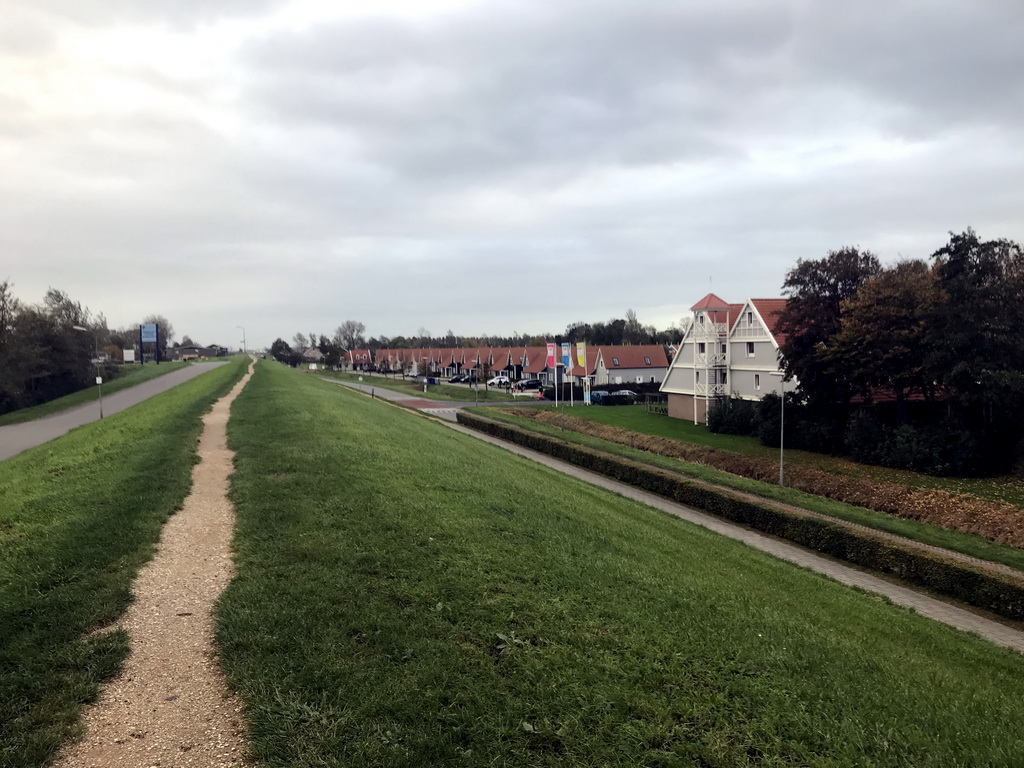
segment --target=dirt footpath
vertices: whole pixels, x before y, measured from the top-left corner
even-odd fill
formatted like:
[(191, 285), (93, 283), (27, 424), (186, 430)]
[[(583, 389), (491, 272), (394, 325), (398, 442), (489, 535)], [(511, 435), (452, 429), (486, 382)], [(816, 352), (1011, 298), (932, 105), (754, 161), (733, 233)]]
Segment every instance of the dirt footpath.
[(229, 695), (214, 653), (212, 606), (232, 576), (231, 542), (235, 512), (226, 497), (233, 456), (225, 443), (230, 404), (251, 377), (251, 370), (205, 417), (198, 450), (200, 461), (193, 469), (193, 487), (182, 509), (166, 523), (155, 558), (141, 570), (134, 586), (135, 599), (118, 626), (129, 632), (132, 651), (120, 676), (105, 686), (99, 701), (84, 711), (85, 738), (64, 751), (55, 764), (61, 768), (92, 768), (198, 766), (208, 767), (249, 766), (242, 735), (241, 703)]

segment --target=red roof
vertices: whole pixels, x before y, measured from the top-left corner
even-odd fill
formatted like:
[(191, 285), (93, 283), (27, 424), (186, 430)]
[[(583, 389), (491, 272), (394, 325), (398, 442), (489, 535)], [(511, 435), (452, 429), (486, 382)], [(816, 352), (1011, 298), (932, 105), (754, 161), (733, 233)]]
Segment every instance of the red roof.
[(690, 308), (691, 311), (704, 310), (723, 310), (732, 306), (713, 293), (709, 293)]
[(786, 306), (788, 300), (784, 299), (751, 299), (750, 302), (754, 307), (763, 320), (769, 332), (774, 338), (777, 344), (781, 347), (785, 339), (785, 336), (776, 332), (777, 323), (779, 315)]
[(620, 369), (667, 368), (668, 364), (663, 345), (657, 345), (602, 346), (600, 349), (605, 367), (610, 370)]
[(577, 361), (575, 344), (571, 348), (571, 358), (572, 362), (570, 374), (576, 376), (590, 375), (595, 372), (600, 351), (602, 348), (596, 345), (587, 344), (585, 349), (586, 353), (586, 368), (579, 367)]
[(528, 347), (525, 352), (527, 359), (524, 369), (524, 373), (538, 374), (547, 368), (547, 352), (546, 347)]

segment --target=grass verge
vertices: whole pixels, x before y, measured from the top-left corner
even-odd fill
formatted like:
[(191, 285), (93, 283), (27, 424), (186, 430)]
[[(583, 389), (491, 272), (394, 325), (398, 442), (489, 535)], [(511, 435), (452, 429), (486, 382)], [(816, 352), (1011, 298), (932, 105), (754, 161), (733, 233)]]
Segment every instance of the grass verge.
[(15, 768), (44, 765), (65, 740), (77, 734), (80, 705), (95, 698), (101, 681), (115, 673), (127, 653), (128, 639), (122, 631), (85, 634), (115, 621), (129, 604), (131, 584), (139, 568), (150, 558), (164, 522), (181, 504), (189, 490), (201, 415), (243, 375), (246, 362), (242, 358), (135, 406), (0, 463), (0, 767)]
[(323, 371), (320, 375), (345, 381), (360, 382), (360, 374), (363, 377), (361, 383), (395, 391), (415, 394), (426, 399), (445, 401), (467, 402), (477, 400), (491, 402), (515, 402), (530, 398), (530, 394), (522, 394), (515, 396), (506, 393), (503, 389), (482, 387), (477, 394), (470, 387), (451, 384), (440, 384), (428, 385), (426, 393), (423, 389), (423, 384), (415, 384), (412, 380), (343, 372)]
[[(99, 395), (97, 386), (92, 386), (69, 395), (39, 405), (14, 411), (0, 416), (0, 426), (38, 419), (97, 400)], [(108, 396), (122, 390), (180, 369), (189, 364), (184, 362), (174, 362), (158, 365), (131, 366), (119, 377), (103, 383), (103, 396)]]
[(1016, 725), (1024, 710), (1014, 682), (1024, 674), (1024, 658), (801, 570), (716, 535), (409, 414), (277, 366), (262, 364), (233, 407), (228, 440), (237, 452), (232, 494), (237, 510), (236, 577), (218, 604), (218, 643), (232, 683), (246, 699), (252, 748), (268, 766), (719, 766), (1014, 766), (1024, 759)]
[(797, 490), (742, 477), (706, 466), (662, 456), (591, 436), (569, 431), (506, 413), (498, 409), (466, 409), (476, 415), (514, 425), (518, 427), (652, 466), (715, 485), (739, 491), (900, 536), (922, 543), (943, 548), (1024, 571), (1024, 551), (978, 536), (845, 503)]
[[(811, 467), (833, 473), (883, 482), (902, 484), (912, 487), (973, 495), (980, 498), (1009, 503), (1024, 509), (1024, 473), (988, 478), (971, 478), (937, 477), (904, 470), (865, 465), (846, 459), (805, 451), (787, 449), (784, 454), (787, 465)], [(616, 427), (751, 456), (777, 458), (778, 448), (763, 446), (757, 438), (712, 433), (704, 426), (683, 420), (646, 412), (644, 405), (631, 406), (572, 408), (572, 415)]]

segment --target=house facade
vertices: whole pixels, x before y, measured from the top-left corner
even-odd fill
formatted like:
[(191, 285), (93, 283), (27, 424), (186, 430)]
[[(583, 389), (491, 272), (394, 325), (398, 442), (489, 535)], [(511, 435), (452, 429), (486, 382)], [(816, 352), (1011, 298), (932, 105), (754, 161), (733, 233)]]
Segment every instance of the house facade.
[[(750, 299), (742, 304), (730, 304), (714, 294), (708, 294), (692, 307), (693, 323), (686, 333), (662, 383), (661, 392), (667, 395), (669, 416), (706, 424), (708, 412), (713, 405), (730, 396), (746, 400), (758, 400), (767, 393), (779, 389), (782, 372), (779, 361), (779, 348), (783, 340), (776, 330), (777, 318), (786, 305), (785, 299)], [(798, 385), (795, 381), (786, 384), (790, 388)]]

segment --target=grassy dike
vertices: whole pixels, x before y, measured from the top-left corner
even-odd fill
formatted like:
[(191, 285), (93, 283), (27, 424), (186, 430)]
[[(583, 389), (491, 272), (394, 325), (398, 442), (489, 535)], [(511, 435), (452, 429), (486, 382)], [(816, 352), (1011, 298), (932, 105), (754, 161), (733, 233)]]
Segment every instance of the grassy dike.
[(129, 604), (131, 584), (139, 568), (151, 557), (164, 522), (181, 504), (189, 490), (201, 415), (241, 377), (246, 367), (241, 358), (138, 405), (0, 463), (0, 767), (19, 768), (42, 765), (77, 730), (80, 705), (95, 698), (100, 681), (115, 673), (128, 651), (128, 637), (121, 631), (82, 635), (113, 623)]
[(245, 698), (253, 749), (268, 766), (783, 766), (1020, 766), (1024, 761), (1019, 729), (1024, 658), (781, 562), (694, 526), (571, 479), (411, 414), (278, 366), (263, 362), (234, 406), (228, 437), (237, 454), (232, 493), (239, 517), (235, 543), (238, 573), (219, 604), (218, 641), (232, 683)]

